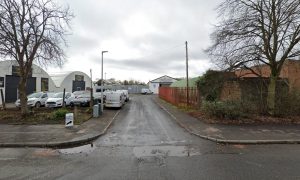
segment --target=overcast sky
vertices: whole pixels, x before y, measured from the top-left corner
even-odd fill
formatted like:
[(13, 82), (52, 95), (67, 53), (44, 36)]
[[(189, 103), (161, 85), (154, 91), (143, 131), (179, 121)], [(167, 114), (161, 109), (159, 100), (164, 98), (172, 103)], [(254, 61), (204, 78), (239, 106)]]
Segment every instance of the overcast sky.
[(66, 51), (67, 57), (67, 61), (62, 69), (48, 68), (47, 72), (68, 71), (82, 71), (88, 74), (91, 68), (93, 71), (93, 79), (101, 78), (101, 50), (110, 51), (104, 55), (104, 72), (106, 72), (106, 78), (115, 78), (120, 80), (131, 79), (139, 80), (147, 82), (163, 75), (168, 75), (174, 77), (185, 77), (185, 41), (189, 42), (190, 74), (193, 77), (200, 75), (212, 66), (208, 57), (202, 51), (210, 45), (210, 40), (209, 36), (213, 28), (217, 21), (217, 12), (214, 10), (221, 0), (214, 0), (210, 1), (204, 0), (61, 0), (63, 4), (68, 4), (75, 16), (72, 22), (72, 34), (68, 38), (69, 46)]

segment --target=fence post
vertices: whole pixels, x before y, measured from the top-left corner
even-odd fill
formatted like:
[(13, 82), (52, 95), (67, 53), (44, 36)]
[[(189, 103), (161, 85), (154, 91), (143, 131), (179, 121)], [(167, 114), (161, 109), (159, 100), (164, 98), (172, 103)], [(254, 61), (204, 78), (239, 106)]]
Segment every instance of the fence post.
[(65, 89), (64, 87), (63, 94), (63, 99), (62, 104), (63, 102), (62, 107), (64, 107), (66, 106), (65, 99)]
[(1, 91), (1, 98), (3, 109), (6, 110), (6, 107), (4, 99), (3, 90), (4, 89), (0, 89)]

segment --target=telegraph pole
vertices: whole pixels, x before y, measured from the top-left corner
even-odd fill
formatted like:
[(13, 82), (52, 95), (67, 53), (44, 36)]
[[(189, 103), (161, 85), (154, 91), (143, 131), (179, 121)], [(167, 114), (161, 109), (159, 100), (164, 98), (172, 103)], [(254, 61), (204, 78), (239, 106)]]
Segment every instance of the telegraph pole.
[(186, 48), (186, 88), (187, 86), (186, 90), (187, 102), (187, 108), (189, 105), (189, 80), (188, 65), (188, 42), (187, 41), (185, 42)]
[(92, 74), (92, 69), (90, 69), (91, 84), (90, 89), (90, 107), (92, 108), (94, 104), (92, 103), (94, 103), (93, 94), (93, 87)]

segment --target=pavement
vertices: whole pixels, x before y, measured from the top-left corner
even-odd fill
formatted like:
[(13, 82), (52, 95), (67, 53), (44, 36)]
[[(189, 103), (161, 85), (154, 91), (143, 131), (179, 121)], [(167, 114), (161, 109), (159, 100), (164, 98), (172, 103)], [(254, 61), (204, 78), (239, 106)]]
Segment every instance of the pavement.
[(102, 135), (106, 133), (107, 129), (109, 128), (120, 111), (112, 110), (105, 110), (102, 116), (98, 118), (93, 118), (86, 122), (80, 125), (76, 125), (70, 128), (67, 128), (63, 125), (6, 125), (0, 124), (0, 147), (24, 147), (55, 148), (59, 148), (76, 146), (85, 144), (90, 143)]
[(219, 143), (232, 144), (300, 144), (300, 125), (230, 125), (208, 124), (188, 115), (188, 114), (180, 110), (168, 103), (162, 100), (157, 97), (154, 97), (154, 101), (164, 110), (182, 127), (190, 133), (199, 137)]

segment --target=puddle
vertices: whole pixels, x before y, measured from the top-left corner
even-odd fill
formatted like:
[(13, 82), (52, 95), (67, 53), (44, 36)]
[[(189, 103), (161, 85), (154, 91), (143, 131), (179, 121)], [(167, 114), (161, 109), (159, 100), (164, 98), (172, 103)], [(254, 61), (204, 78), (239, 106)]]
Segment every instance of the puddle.
[(200, 155), (201, 153), (195, 149), (190, 149), (186, 146), (145, 146), (141, 147), (135, 147), (133, 150), (134, 155), (138, 158), (142, 157), (161, 156), (183, 157), (190, 156)]
[(59, 153), (64, 154), (84, 154), (82, 153), (87, 154), (93, 152), (95, 150), (95, 146), (90, 145), (92, 144), (87, 144), (89, 145), (86, 145), (78, 147), (63, 149), (59, 149), (59, 151), (58, 149)]
[(50, 149), (38, 149), (34, 151), (33, 154), (34, 156), (41, 157), (48, 157), (57, 156), (58, 154), (56, 150)]

